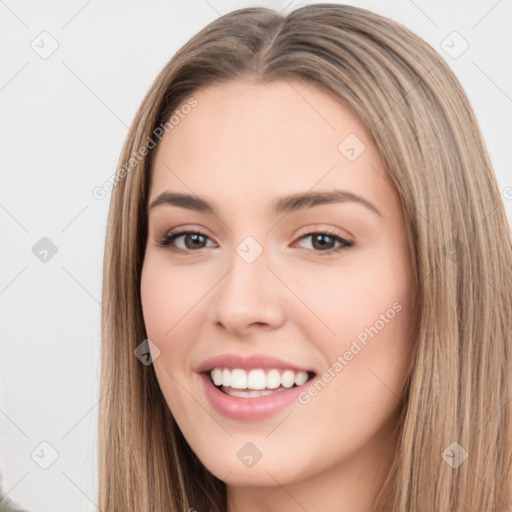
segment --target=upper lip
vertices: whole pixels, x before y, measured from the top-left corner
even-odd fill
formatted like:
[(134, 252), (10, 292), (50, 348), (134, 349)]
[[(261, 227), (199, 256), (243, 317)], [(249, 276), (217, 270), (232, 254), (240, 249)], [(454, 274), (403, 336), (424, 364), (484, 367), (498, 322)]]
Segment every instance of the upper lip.
[(199, 373), (209, 372), (215, 368), (229, 368), (234, 369), (236, 368), (248, 370), (255, 369), (288, 369), (296, 371), (303, 371), (316, 373), (311, 369), (287, 362), (281, 359), (263, 354), (255, 354), (247, 356), (243, 356), (236, 354), (222, 354), (211, 358), (201, 363), (196, 370)]

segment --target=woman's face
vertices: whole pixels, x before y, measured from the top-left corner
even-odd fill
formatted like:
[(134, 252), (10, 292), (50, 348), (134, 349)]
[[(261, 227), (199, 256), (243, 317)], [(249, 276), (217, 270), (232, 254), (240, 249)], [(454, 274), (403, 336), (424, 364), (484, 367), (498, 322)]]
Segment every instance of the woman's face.
[(282, 81), (264, 85), (238, 81), (204, 88), (193, 95), (198, 104), (165, 134), (157, 149), (149, 198), (149, 231), (141, 281), (142, 304), (147, 334), (153, 345), (154, 367), (164, 398), (193, 451), (213, 474), (234, 486), (284, 486), (321, 476), (372, 475), (379, 460), (390, 455), (390, 433), (395, 421), (411, 355), (412, 279), (405, 224), (398, 197), (386, 176), (380, 155), (366, 127), (331, 95), (309, 85)]

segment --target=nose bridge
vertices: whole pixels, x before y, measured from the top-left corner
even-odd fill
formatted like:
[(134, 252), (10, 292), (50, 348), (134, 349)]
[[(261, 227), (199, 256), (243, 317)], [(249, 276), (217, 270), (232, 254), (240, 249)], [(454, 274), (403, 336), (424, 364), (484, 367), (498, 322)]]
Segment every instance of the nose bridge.
[(269, 324), (275, 326), (283, 320), (283, 305), (275, 288), (276, 282), (275, 277), (267, 267), (269, 263), (267, 254), (262, 245), (253, 236), (247, 236), (239, 244), (229, 259), (230, 271), (224, 276), (217, 289), (214, 311), (216, 321), (221, 322), (226, 327), (234, 329), (241, 329), (253, 323)]
[(241, 241), (231, 256), (229, 263), (231, 270), (228, 274), (222, 287), (223, 294), (230, 298), (236, 298), (246, 305), (244, 307), (251, 303), (258, 302), (261, 297), (267, 295), (264, 286), (268, 280), (266, 274), (270, 272), (267, 268), (268, 258), (267, 251), (264, 251), (263, 247), (253, 236), (248, 236)]

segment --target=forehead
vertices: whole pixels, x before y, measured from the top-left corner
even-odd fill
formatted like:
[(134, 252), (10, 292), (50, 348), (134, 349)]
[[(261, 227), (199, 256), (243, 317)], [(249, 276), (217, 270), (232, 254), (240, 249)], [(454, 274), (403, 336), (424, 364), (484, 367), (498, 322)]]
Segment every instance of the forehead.
[(152, 198), (162, 191), (167, 190), (205, 195), (226, 203), (233, 201), (267, 201), (269, 196), (282, 195), (314, 189), (345, 188), (356, 194), (363, 194), (373, 201), (382, 203), (389, 200), (382, 160), (369, 132), (359, 118), (334, 96), (311, 85), (292, 81), (278, 81), (263, 85), (244, 81), (213, 85), (192, 94), (197, 103), (162, 139), (157, 149), (153, 165)]

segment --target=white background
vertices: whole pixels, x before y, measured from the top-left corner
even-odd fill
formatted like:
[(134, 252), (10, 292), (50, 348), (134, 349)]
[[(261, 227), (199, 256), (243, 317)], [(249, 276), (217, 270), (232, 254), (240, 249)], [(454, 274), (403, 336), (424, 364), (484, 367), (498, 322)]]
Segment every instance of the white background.
[[(109, 196), (99, 201), (91, 193), (115, 172), (123, 141), (136, 110), (158, 72), (182, 44), (221, 14), (246, 6), (267, 6), (286, 13), (305, 2), (240, 2), (220, 0), (163, 1), (79, 0), (68, 1), (0, 0), (2, 58), (0, 80), (2, 170), (0, 188), (1, 253), (0, 292), (2, 318), (0, 345), (0, 468), (3, 492), (31, 512), (96, 511), (96, 428), (98, 401), (102, 256)], [(384, 2), (374, 1), (347, 2), (395, 19), (425, 39), (446, 59), (465, 87), (481, 125), (509, 216), (512, 220), (512, 151), (512, 31), (512, 3), (506, 0), (453, 1), (399, 0)], [(455, 60), (440, 45), (455, 30), (470, 44), (467, 50)], [(36, 258), (31, 249), (43, 237), (50, 238), (58, 252), (45, 263)], [(58, 452), (58, 459), (47, 469), (43, 469), (30, 457), (34, 449), (41, 462), (51, 456), (51, 448), (38, 446), (45, 440)], [(51, 37), (59, 44), (57, 50), (45, 60), (30, 45), (51, 49)]]

